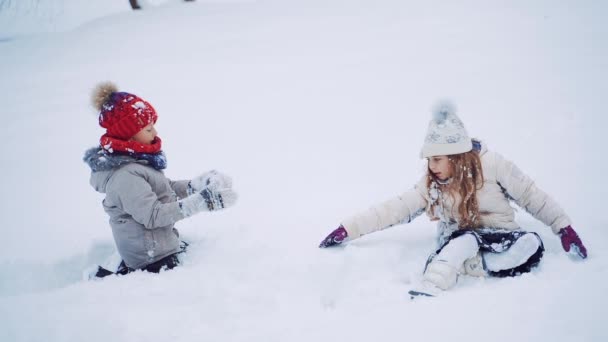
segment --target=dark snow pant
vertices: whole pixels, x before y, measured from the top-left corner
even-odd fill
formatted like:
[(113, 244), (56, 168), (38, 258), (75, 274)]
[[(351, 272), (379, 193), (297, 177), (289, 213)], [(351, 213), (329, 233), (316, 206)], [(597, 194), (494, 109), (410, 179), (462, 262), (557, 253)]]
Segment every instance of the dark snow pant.
[[(168, 270), (172, 269), (176, 267), (180, 264), (177, 254), (182, 253), (180, 252), (173, 254), (159, 260), (140, 269), (141, 270), (153, 273), (158, 273), (162, 270)], [(137, 270), (129, 267), (122, 261), (120, 265), (116, 274), (124, 275), (133, 272)]]
[(501, 277), (510, 277), (529, 272), (539, 264), (544, 252), (544, 247), (541, 239), (536, 233), (519, 230), (512, 230), (488, 228), (481, 228), (479, 229), (460, 229), (455, 231), (434, 254), (429, 257), (427, 264), (453, 239), (468, 234), (474, 235), (478, 243), (480, 252), (496, 253), (500, 253), (507, 250), (521, 237), (526, 234), (533, 234), (538, 238), (540, 245), (537, 250), (527, 261), (520, 265), (510, 269), (495, 271), (486, 270), (490, 276)]
[[(178, 255), (185, 252), (189, 244), (184, 241), (181, 241), (180, 246), (181, 251), (167, 256), (159, 260), (140, 269), (141, 270), (153, 273), (158, 273), (162, 270), (169, 270), (179, 266), (180, 263)], [(132, 268), (128, 267), (123, 260), (120, 264), (116, 272), (112, 272), (100, 266), (98, 268), (97, 272), (95, 276), (101, 278), (114, 274), (126, 275), (137, 270)]]

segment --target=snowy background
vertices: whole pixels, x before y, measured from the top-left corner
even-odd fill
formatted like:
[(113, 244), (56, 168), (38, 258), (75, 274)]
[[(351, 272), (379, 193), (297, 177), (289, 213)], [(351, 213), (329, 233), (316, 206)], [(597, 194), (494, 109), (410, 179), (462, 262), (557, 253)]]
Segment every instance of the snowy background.
[[(153, 1), (146, 11), (131, 12), (127, 0), (0, 1), (0, 187), (2, 194), (0, 209), (0, 341), (478, 341), (606, 341), (608, 246), (606, 133), (608, 82), (608, 1), (404, 1), (400, 0), (204, 1)], [(316, 245), (345, 217), (412, 187), (426, 167), (418, 155), (434, 101), (451, 97), (469, 132), (516, 163), (565, 208), (591, 254), (584, 263), (568, 258), (549, 228), (520, 211), (517, 218), (523, 227), (541, 234), (547, 250), (541, 266), (530, 274), (508, 280), (462, 278), (456, 288), (435, 299), (410, 301), (407, 293), (433, 247), (435, 225), (425, 218), (362, 238), (340, 248), (321, 250)], [(100, 196), (88, 185), (89, 169), (81, 160), (85, 149), (95, 145), (103, 131), (89, 102), (91, 88), (107, 79), (153, 103), (160, 116), (157, 127), (170, 163), (166, 173), (172, 179), (188, 179), (214, 167), (231, 175), (240, 198), (236, 207), (220, 213), (202, 214), (177, 223), (183, 237), (192, 244), (183, 267), (160, 275), (139, 273), (92, 282), (82, 281), (81, 273), (89, 264), (101, 262), (113, 252), (113, 241)]]

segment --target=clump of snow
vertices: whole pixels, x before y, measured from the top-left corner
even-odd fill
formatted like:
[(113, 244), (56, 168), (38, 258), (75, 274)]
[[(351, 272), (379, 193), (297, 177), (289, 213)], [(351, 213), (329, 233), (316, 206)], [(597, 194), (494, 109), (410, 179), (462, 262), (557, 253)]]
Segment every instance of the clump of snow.
[(132, 106), (132, 108), (137, 109), (146, 109), (147, 107), (144, 102), (140, 101), (135, 102)]
[(111, 142), (105, 145), (104, 144), (102, 148), (110, 153), (113, 153), (112, 143)]

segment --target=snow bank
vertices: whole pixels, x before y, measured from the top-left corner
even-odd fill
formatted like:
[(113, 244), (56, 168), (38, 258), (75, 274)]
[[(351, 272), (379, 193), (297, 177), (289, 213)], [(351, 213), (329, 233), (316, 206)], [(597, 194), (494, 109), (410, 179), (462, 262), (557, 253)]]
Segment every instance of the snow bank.
[[(605, 341), (607, 336), (601, 320), (608, 313), (603, 281), (608, 267), (606, 219), (602, 214), (606, 195), (603, 132), (608, 125), (602, 95), (608, 92), (606, 4), (594, 2), (510, 2), (508, 6), (474, 1), (417, 4), (399, 1), (273, 1), (168, 5), (136, 13), (117, 3), (114, 14), (93, 20), (93, 1), (82, 2), (76, 16), (89, 19), (70, 31), (0, 41), (2, 119), (0, 153), (2, 201), (0, 216), (4, 244), (0, 252), (0, 341), (171, 341), (216, 340), (238, 341), (385, 340), (423, 339), (433, 341), (491, 338), (497, 340)], [(585, 263), (569, 260), (548, 228), (521, 212), (517, 218), (522, 226), (541, 234), (548, 252), (537, 271), (514, 279), (463, 279), (454, 290), (435, 300), (410, 302), (406, 294), (410, 283), (418, 276), (433, 245), (434, 227), (426, 218), (371, 235), (337, 249), (320, 251), (316, 246), (344, 217), (411, 187), (425, 169), (418, 156), (432, 103), (441, 96), (453, 99), (469, 132), (517, 163), (567, 210), (591, 254)], [(91, 88), (101, 80), (111, 80), (151, 102), (159, 113), (158, 129), (168, 158), (167, 176), (184, 180), (214, 167), (231, 175), (240, 198), (237, 206), (220, 214), (198, 215), (177, 225), (191, 247), (184, 267), (159, 275), (139, 273), (92, 283), (79, 280), (82, 268), (112, 253), (112, 236), (100, 203), (103, 198), (88, 186), (89, 171), (81, 159), (85, 149), (96, 144), (102, 131), (88, 102)]]

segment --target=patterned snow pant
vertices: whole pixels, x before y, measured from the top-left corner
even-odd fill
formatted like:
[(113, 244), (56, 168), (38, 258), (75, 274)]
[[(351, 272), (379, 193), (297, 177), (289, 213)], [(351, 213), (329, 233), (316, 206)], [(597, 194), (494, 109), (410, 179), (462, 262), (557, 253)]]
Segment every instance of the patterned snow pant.
[(487, 270), (488, 275), (498, 277), (511, 277), (526, 273), (539, 264), (544, 252), (544, 246), (538, 234), (521, 230), (512, 230), (489, 228), (482, 228), (478, 229), (461, 229), (454, 231), (435, 253), (428, 258), (427, 265), (451, 240), (469, 233), (474, 236), (477, 241), (483, 259), (484, 253), (499, 253), (507, 251), (519, 238), (527, 234), (533, 234), (539, 239), (539, 248), (522, 264), (513, 268), (497, 271)]

